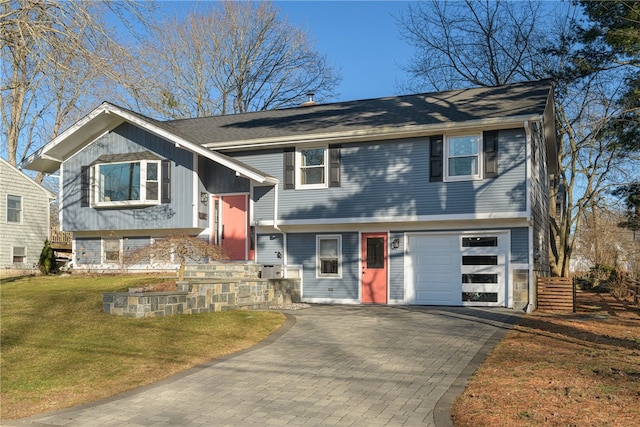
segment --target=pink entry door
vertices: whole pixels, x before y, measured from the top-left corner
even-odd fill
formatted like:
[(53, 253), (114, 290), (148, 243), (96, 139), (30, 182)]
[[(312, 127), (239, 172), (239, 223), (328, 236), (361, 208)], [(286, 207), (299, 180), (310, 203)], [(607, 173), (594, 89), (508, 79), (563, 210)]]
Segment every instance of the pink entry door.
[(387, 304), (387, 233), (363, 233), (361, 242), (362, 252), (362, 303)]
[(231, 260), (246, 260), (248, 257), (248, 244), (247, 240), (248, 236), (248, 211), (247, 206), (248, 204), (247, 195), (233, 195), (231, 196), (222, 196), (221, 227), (219, 231), (220, 243), (223, 249), (225, 249)]

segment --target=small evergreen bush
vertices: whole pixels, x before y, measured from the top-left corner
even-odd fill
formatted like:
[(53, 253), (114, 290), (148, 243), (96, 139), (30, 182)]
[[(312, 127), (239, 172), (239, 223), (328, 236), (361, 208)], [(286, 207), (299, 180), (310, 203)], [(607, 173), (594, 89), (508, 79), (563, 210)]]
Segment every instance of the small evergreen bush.
[(57, 265), (54, 251), (49, 242), (46, 238), (39, 260), (39, 268), (42, 274), (46, 275), (51, 274), (57, 273)]

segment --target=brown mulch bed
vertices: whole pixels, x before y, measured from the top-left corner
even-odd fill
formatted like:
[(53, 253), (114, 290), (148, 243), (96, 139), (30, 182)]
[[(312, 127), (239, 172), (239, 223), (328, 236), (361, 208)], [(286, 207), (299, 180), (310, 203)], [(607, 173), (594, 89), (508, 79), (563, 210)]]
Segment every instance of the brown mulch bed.
[(640, 308), (627, 301), (617, 299), (606, 293), (578, 292), (576, 313), (555, 313), (535, 312), (524, 316), (518, 325), (509, 332), (471, 379), (465, 391), (457, 398), (451, 413), (456, 426), (634, 426), (640, 424)]

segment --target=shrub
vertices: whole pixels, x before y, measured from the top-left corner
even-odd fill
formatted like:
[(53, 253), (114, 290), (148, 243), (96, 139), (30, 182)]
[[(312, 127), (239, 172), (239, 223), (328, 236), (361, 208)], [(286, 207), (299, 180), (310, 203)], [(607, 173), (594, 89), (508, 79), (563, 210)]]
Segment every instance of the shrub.
[(50, 243), (47, 238), (44, 243), (44, 246), (41, 252), (39, 260), (39, 268), (42, 274), (46, 275), (50, 274), (57, 273), (57, 265), (56, 260), (55, 253), (53, 249), (50, 245)]

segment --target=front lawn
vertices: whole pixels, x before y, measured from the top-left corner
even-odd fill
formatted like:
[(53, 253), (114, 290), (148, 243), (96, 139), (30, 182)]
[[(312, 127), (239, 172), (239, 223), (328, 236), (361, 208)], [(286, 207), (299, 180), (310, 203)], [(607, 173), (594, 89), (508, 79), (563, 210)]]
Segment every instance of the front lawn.
[(125, 275), (80, 275), (67, 277), (53, 276), (3, 280), (0, 286), (0, 369), (1, 419), (11, 419), (91, 401), (154, 382), (186, 369), (254, 345), (279, 328), (285, 320), (281, 313), (236, 311), (142, 319), (126, 318), (108, 315), (102, 312), (102, 293), (163, 281), (163, 278)]

